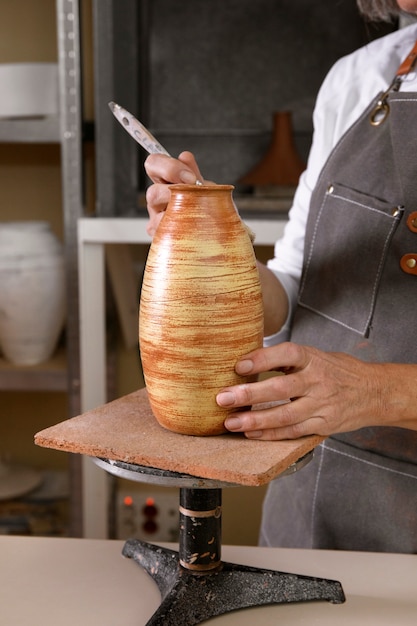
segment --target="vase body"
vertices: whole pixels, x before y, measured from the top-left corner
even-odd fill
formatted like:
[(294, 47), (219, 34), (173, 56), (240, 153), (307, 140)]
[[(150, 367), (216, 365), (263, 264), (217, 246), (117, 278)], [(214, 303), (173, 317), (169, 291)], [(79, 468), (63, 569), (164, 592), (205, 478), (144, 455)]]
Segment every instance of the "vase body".
[(236, 375), (234, 368), (238, 358), (263, 345), (263, 311), (261, 290), (252, 243), (232, 201), (232, 185), (205, 186), (191, 185), (172, 185), (170, 202), (151, 245), (144, 273), (139, 312), (139, 342), (144, 377), (152, 410), (159, 423), (164, 427), (175, 432), (191, 435), (213, 435), (225, 432), (224, 421), (230, 411), (217, 406), (215, 396), (221, 388), (254, 379)]
[(18, 365), (35, 365), (48, 359), (54, 351), (59, 336), (63, 328), (65, 316), (65, 274), (62, 244), (52, 232), (47, 222), (11, 222), (0, 224), (0, 346), (6, 359)]

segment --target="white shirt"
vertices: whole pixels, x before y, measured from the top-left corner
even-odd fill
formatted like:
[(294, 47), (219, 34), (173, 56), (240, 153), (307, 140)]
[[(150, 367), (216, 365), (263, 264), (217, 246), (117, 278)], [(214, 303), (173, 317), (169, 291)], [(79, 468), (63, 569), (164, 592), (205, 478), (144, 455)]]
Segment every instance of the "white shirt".
[[(264, 338), (264, 345), (269, 346), (288, 339), (291, 322), (291, 315), (296, 303), (303, 259), (305, 232), (311, 196), (322, 168), (329, 154), (342, 136), (359, 117), (377, 94), (387, 88), (393, 80), (399, 66), (409, 53), (417, 39), (417, 23), (413, 24), (374, 41), (337, 61), (327, 75), (319, 91), (313, 115), (314, 134), (306, 170), (301, 176), (283, 236), (275, 245), (274, 256), (267, 265), (277, 275), (288, 295), (290, 306), (290, 313), (284, 326), (277, 334)], [(406, 78), (401, 87), (401, 91), (417, 91), (417, 72), (413, 71)]]

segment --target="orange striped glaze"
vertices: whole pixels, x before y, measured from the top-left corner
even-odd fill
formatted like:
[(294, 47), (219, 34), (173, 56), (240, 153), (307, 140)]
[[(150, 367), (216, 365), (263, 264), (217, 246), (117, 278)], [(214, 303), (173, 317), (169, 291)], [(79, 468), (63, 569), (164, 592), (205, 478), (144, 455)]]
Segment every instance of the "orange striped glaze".
[(236, 374), (233, 368), (239, 357), (262, 345), (263, 331), (263, 312), (261, 290), (252, 243), (232, 200), (233, 185), (204, 186), (190, 185), (172, 185), (170, 202), (153, 240), (147, 260), (141, 293), (139, 317), (139, 340), (143, 372), (152, 410), (159, 423), (164, 427), (175, 432), (192, 435), (213, 435), (225, 432), (223, 424), (229, 411), (216, 405), (215, 394), (223, 387), (253, 380)]

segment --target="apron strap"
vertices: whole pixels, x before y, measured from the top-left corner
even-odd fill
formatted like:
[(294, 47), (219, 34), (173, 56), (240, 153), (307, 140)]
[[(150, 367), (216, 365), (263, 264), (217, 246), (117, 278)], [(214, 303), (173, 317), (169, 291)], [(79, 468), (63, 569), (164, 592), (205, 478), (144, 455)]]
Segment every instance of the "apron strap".
[(408, 55), (401, 64), (397, 71), (396, 76), (403, 76), (408, 74), (413, 68), (417, 60), (417, 40), (412, 49)]
[(407, 56), (400, 65), (393, 80), (386, 91), (379, 97), (376, 105), (370, 115), (370, 123), (374, 126), (378, 126), (384, 122), (389, 113), (390, 109), (387, 99), (391, 91), (398, 91), (403, 80), (414, 67), (417, 61), (417, 40), (413, 46), (413, 47)]
[[(403, 193), (403, 201), (405, 205), (409, 207), (412, 203), (415, 196), (414, 191), (416, 175), (416, 168), (414, 159), (407, 158), (410, 141), (413, 142), (416, 134), (413, 129), (414, 127), (407, 124), (404, 115), (404, 107), (400, 108), (396, 107), (394, 101), (391, 104), (391, 131), (393, 154), (395, 159)], [(398, 69), (396, 77), (401, 82), (416, 65), (417, 59), (417, 40), (412, 49)], [(417, 269), (413, 268), (410, 273), (410, 267), (406, 265), (410, 257), (406, 254), (402, 260), (402, 268), (409, 273), (417, 274)], [(402, 97), (398, 94), (397, 98)]]

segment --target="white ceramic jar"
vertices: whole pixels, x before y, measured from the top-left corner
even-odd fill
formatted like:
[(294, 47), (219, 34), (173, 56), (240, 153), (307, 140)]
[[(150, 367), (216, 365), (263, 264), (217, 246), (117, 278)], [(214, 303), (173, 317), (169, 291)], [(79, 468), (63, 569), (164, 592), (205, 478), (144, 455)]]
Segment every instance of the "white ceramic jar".
[(60, 241), (55, 235), (47, 222), (33, 221), (29, 222), (0, 222), (0, 346), (5, 358), (16, 365), (35, 365), (48, 359), (54, 351), (65, 321), (65, 273), (63, 247)]

